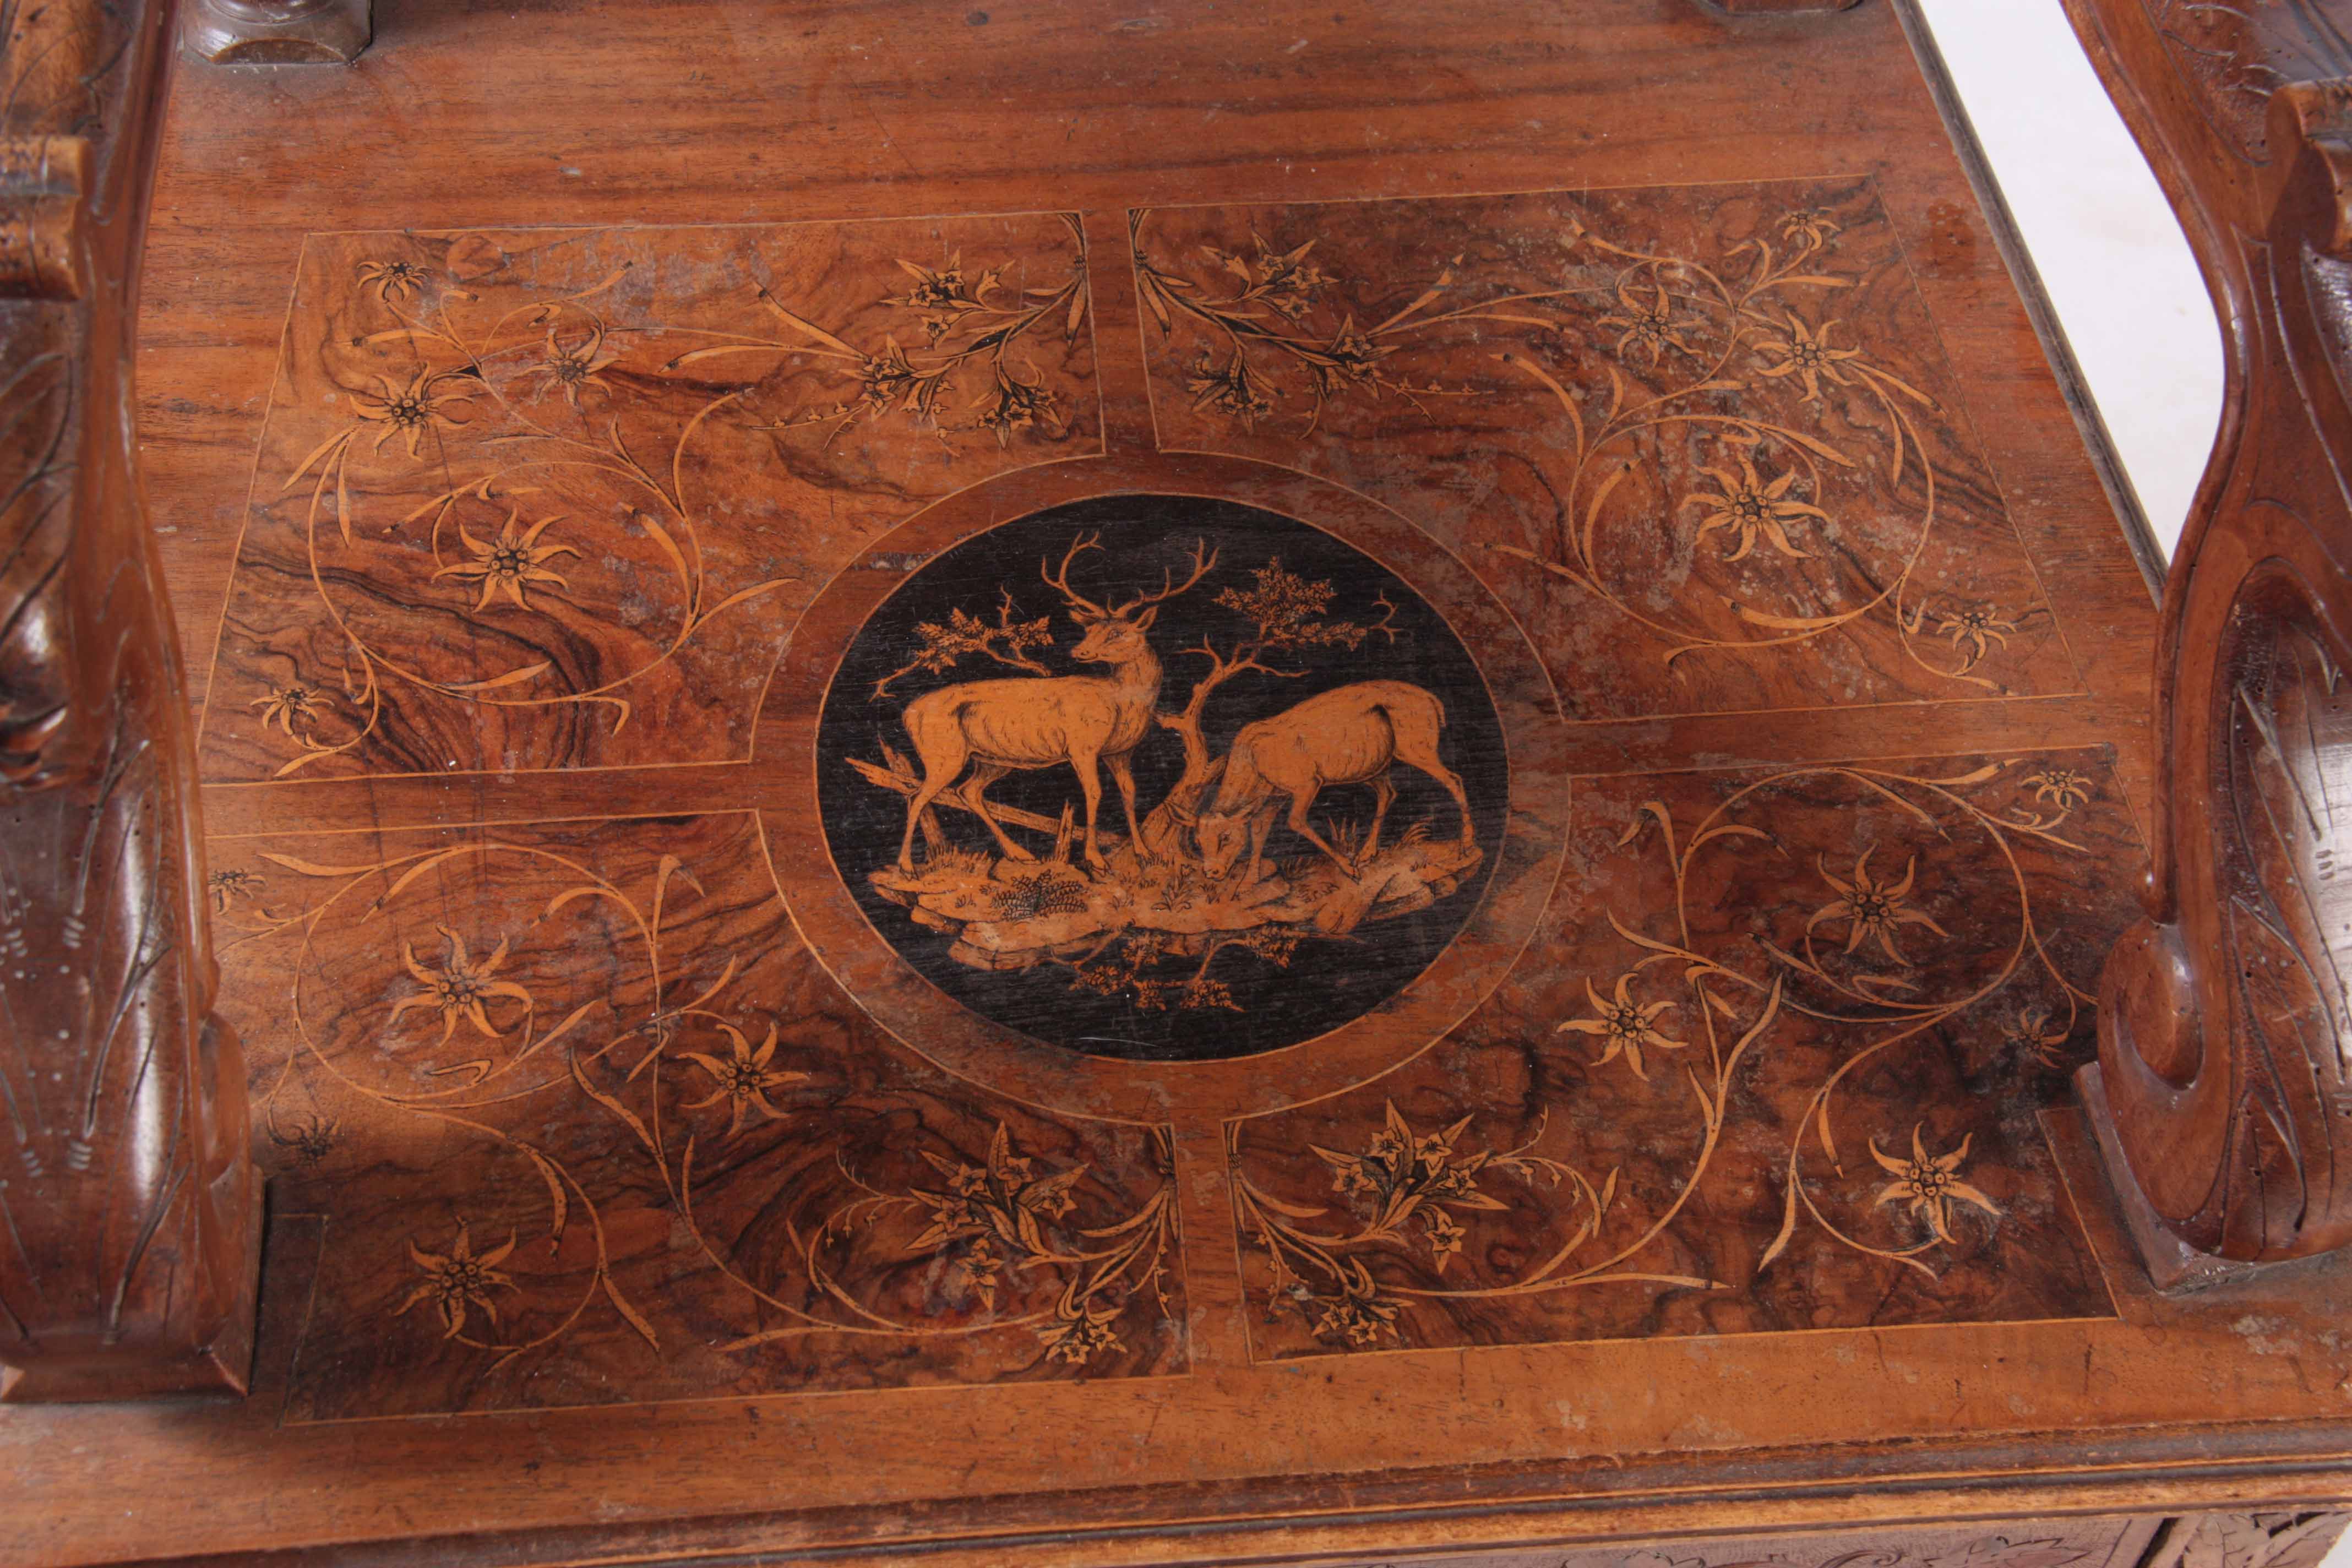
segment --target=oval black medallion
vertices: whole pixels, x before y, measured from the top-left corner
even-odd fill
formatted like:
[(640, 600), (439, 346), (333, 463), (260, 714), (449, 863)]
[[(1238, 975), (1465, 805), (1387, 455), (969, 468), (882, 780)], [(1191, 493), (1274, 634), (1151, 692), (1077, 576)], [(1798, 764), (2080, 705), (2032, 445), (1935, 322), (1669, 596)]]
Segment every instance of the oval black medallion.
[(834, 861), (877, 931), (932, 983), (985, 1017), (1038, 1038), (1102, 1058), (1164, 1061), (1234, 1058), (1297, 1044), (1356, 1018), (1396, 994), (1440, 953), (1477, 906), (1507, 814), (1507, 768), (1501, 726), (1475, 663), (1445, 622), (1390, 570), (1332, 535), (1261, 508), (1192, 497), (1133, 494), (1073, 501), (990, 530), (928, 561), (866, 620), (831, 681), (819, 731), (819, 809)]

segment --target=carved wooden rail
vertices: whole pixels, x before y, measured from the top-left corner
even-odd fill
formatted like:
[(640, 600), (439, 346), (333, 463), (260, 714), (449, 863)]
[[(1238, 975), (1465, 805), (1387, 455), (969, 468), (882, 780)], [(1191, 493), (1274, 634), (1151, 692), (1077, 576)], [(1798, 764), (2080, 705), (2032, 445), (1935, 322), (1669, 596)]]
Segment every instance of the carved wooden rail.
[(110, 1398), (198, 1388), (241, 1389), (249, 1355), (259, 1210), (236, 1040), (208, 1011), (215, 980), (202, 905), (192, 751), (170, 614), (145, 524), (129, 389), (136, 281), (172, 7), (163, 0), (53, 0), (0, 6), (7, 90), (0, 107), (0, 1394), (10, 1399)]
[(2352, 1243), (2352, 887), (2337, 859), (2351, 852), (2352, 692), (2343, 682), (2352, 654), (2352, 6), (2340, 0), (2250, 0), (2235, 6), (2163, 0), (2067, 0), (2086, 46), (2166, 185), (2202, 264), (2222, 319), (2231, 380), (2221, 437), (2167, 584), (2158, 675), (2158, 788), (2149, 917), (2113, 954), (2103, 983), (2100, 1066), (2086, 1072), (2084, 1090), (2147, 1263), (2161, 1284), (2186, 1283), (2246, 1265), (2304, 1257)]

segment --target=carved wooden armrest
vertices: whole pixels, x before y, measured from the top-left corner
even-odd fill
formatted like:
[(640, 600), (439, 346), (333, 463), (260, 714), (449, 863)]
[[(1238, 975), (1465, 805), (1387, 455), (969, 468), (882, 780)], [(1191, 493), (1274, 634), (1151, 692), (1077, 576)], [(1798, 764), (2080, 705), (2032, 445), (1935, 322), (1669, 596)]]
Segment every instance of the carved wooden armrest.
[(2139, 0), (2068, 0), (2079, 30), (2179, 209), (2218, 300), (2231, 363), (2225, 426), (2166, 588), (2157, 687), (2158, 804), (2147, 919), (2112, 954), (2103, 983), (2100, 1065), (2085, 1071), (2084, 1096), (2147, 1263), (2160, 1284), (2180, 1284), (2352, 1244), (2352, 885), (2337, 860), (2352, 854), (2352, 599), (2346, 574), (2352, 566), (2352, 82), (2293, 79), (2352, 71), (2343, 0), (2193, 8)]
[(144, 520), (130, 389), (137, 268), (171, 5), (152, 0), (53, 0), (2, 11), (10, 90), (0, 110), (0, 1398), (116, 1398), (197, 1388), (241, 1389), (249, 1356), (259, 1203), (235, 1036), (208, 1012), (216, 979), (204, 915), (191, 741), (171, 618)]

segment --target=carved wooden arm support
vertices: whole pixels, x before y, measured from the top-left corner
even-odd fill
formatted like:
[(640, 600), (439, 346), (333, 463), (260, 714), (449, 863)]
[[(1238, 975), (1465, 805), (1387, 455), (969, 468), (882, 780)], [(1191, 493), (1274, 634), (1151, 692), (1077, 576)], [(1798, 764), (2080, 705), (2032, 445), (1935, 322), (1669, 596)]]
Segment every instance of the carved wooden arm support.
[(148, 0), (54, 0), (0, 11), (9, 90), (0, 108), (0, 1397), (112, 1398), (193, 1388), (241, 1388), (249, 1354), (258, 1205), (236, 1039), (209, 1012), (215, 979), (202, 904), (192, 746), (168, 607), (145, 524), (129, 388), (137, 268), (171, 5)]
[(2180, 209), (2220, 303), (2232, 359), (2229, 419), (2167, 586), (2158, 676), (2158, 793), (2148, 917), (2112, 954), (2103, 983), (2100, 1061), (2084, 1090), (2141, 1248), (2159, 1283), (2172, 1285), (2352, 1244), (2352, 94), (2344, 81), (2291, 82), (2269, 93), (2266, 122), (2244, 112), (2251, 88), (2324, 61), (2334, 4), (2200, 8), (2187, 37), (2171, 7), (2141, 0), (2074, 0), (2075, 21)]

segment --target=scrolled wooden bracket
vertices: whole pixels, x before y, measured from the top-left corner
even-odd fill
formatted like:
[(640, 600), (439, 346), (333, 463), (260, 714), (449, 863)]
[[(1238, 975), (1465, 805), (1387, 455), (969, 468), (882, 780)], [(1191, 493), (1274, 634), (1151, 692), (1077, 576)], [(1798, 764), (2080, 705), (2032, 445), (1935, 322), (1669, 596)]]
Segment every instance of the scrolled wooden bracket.
[(168, 0), (53, 0), (0, 11), (0, 51), (14, 89), (0, 109), (0, 1400), (113, 1399), (194, 1390), (242, 1390), (250, 1358), (261, 1202), (236, 1036), (209, 1012), (217, 976), (207, 942), (190, 732), (173, 629), (140, 490), (130, 377), (137, 269), (160, 75), (173, 15)]
[(2101, 982), (2100, 1063), (2077, 1081), (2126, 1216), (2154, 1280), (2167, 1289), (2217, 1283), (2255, 1268), (2352, 1246), (2352, 81), (2294, 83), (2273, 94), (2260, 168), (2156, 99), (2135, 98), (2138, 70), (2166, 64), (2163, 44), (2137, 35), (2125, 5), (2084, 3), (2093, 53), (2165, 167), (2222, 303), (2232, 348), (2231, 416), (2168, 582), (2157, 679), (2160, 770), (2148, 915), (2113, 952)]
[(366, 49), (373, 37), (372, 0), (190, 0), (185, 45), (198, 58), (217, 65), (275, 65), (349, 64)]

